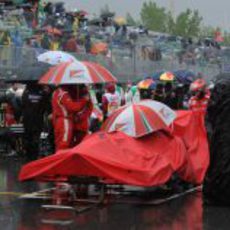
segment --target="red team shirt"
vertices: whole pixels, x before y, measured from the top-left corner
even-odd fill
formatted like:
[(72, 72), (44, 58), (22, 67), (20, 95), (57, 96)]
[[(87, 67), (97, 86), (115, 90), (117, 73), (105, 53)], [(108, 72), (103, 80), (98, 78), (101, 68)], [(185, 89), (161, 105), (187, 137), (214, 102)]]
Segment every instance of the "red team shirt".
[(207, 94), (203, 97), (205, 98), (199, 99), (195, 96), (191, 97), (191, 99), (189, 101), (189, 109), (193, 110), (194, 111), (202, 111), (206, 112), (208, 104), (210, 97), (210, 96), (211, 95)]

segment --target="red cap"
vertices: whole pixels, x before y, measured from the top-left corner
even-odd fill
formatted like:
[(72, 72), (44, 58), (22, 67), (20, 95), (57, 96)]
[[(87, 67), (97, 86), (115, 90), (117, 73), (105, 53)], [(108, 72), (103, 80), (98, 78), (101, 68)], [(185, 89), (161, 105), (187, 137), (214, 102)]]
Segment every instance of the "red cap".
[(110, 93), (114, 93), (116, 89), (115, 84), (111, 83), (110, 83), (106, 85), (106, 90)]

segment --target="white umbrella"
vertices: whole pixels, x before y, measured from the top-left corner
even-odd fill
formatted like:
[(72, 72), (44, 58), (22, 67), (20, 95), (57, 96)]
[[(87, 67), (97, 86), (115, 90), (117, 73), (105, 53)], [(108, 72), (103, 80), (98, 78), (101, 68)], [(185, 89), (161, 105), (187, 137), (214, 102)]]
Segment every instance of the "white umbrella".
[(42, 54), (41, 54), (37, 57), (38, 61), (47, 63), (52, 65), (56, 65), (65, 62), (77, 61), (77, 59), (73, 56), (65, 52), (61, 51), (48, 51)]

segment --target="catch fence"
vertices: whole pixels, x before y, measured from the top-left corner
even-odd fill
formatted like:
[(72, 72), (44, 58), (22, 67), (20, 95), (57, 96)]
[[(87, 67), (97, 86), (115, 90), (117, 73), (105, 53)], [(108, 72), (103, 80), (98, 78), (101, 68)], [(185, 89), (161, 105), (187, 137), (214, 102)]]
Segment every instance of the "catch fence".
[[(110, 56), (98, 55), (93, 55), (82, 52), (80, 53), (70, 53), (80, 60), (88, 60), (97, 62), (101, 64), (110, 70), (119, 80), (121, 82), (133, 81), (134, 82), (145, 77), (153, 75), (154, 72), (161, 71), (170, 71), (182, 69), (192, 70), (195, 73), (201, 73), (209, 80), (214, 79), (212, 78), (224, 70), (224, 66), (220, 63), (208, 63), (210, 62), (197, 63), (192, 60), (187, 60), (183, 62), (180, 62), (176, 54), (173, 54), (169, 57), (165, 58), (161, 58), (161, 60), (153, 61), (148, 58), (144, 57), (141, 51), (141, 47), (136, 46), (132, 47), (114, 47), (110, 49)], [(0, 73), (2, 78), (7, 78), (8, 75), (12, 73), (12, 71), (19, 67), (23, 63), (27, 63), (29, 67), (34, 61), (39, 54), (46, 52), (46, 50), (39, 48), (22, 47), (8, 46), (0, 46)]]

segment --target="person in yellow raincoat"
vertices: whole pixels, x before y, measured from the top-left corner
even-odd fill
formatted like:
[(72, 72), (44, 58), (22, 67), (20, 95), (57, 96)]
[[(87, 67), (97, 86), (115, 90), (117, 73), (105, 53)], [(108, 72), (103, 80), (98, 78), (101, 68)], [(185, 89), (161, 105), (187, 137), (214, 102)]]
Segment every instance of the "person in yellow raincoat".
[(11, 51), (10, 47), (11, 43), (11, 39), (9, 34), (6, 30), (5, 32), (3, 32), (1, 37), (0, 39), (1, 51), (1, 55), (0, 55), (2, 63), (5, 64), (10, 60), (11, 56)]
[(54, 35), (50, 44), (50, 50), (55, 51), (56, 51), (60, 49), (60, 43), (58, 37), (55, 36)]
[(76, 37), (77, 33), (79, 26), (79, 21), (78, 17), (75, 17), (74, 20), (72, 27), (73, 33)]

